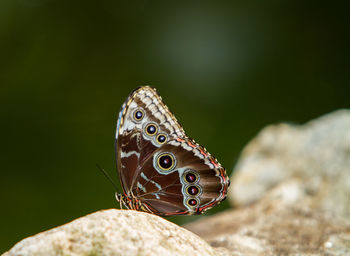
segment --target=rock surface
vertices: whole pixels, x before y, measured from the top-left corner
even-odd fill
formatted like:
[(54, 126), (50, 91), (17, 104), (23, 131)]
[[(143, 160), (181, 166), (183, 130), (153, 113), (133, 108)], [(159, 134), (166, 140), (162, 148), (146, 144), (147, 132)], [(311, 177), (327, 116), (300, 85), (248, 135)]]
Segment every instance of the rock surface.
[(228, 197), (233, 204), (237, 206), (247, 205), (260, 199), (267, 191), (284, 182), (294, 179), (298, 180), (313, 198), (312, 203), (313, 208), (332, 212), (337, 215), (350, 219), (350, 110), (339, 110), (300, 126), (283, 124), (269, 126), (261, 131), (259, 135), (246, 146), (235, 168), (233, 177), (231, 179), (230, 193)]
[(296, 181), (291, 181), (277, 187), (264, 196), (262, 200), (252, 205), (235, 210), (230, 210), (212, 217), (204, 218), (198, 221), (184, 226), (189, 230), (197, 234), (203, 238), (214, 247), (225, 247), (230, 253), (226, 255), (236, 256), (241, 255), (249, 256), (270, 255), (350, 255), (350, 222), (337, 218), (325, 212), (316, 211), (308, 206), (311, 200), (305, 189)]
[(115, 256), (120, 255), (124, 256), (133, 255), (182, 255), (220, 255), (219, 251), (216, 251), (199, 237), (188, 231), (160, 217), (142, 212), (137, 212), (129, 210), (107, 210), (94, 213), (78, 219), (64, 225), (22, 240), (2, 256), (25, 256), (33, 255), (37, 256), (78, 255), (111, 255)]
[(350, 255), (350, 110), (340, 110), (299, 126), (285, 124), (273, 125), (262, 130), (244, 149), (231, 179), (231, 185), (228, 198), (238, 209), (228, 211), (212, 217), (202, 219), (185, 227), (202, 237), (214, 247), (219, 246), (224, 247), (230, 251), (231, 255)]

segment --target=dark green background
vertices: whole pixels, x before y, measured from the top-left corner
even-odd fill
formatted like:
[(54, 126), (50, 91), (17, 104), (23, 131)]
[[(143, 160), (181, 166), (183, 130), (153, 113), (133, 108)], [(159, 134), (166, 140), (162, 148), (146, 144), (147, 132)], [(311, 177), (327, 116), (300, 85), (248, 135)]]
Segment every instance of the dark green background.
[[(266, 125), (282, 121), (301, 123), (336, 109), (350, 106), (349, 71), (349, 7), (340, 1), (258, 1), (204, 2), (132, 1), (0, 0), (0, 117), (1, 123), (0, 252), (5, 251), (22, 238), (67, 222), (97, 210), (116, 207), (112, 187), (94, 165), (99, 164), (116, 177), (114, 149), (114, 131), (119, 108), (130, 91), (140, 85), (148, 84), (157, 88), (188, 134), (214, 154), (230, 173), (244, 145)], [(197, 217), (181, 217), (173, 220), (179, 223), (191, 221)], [(227, 202), (208, 213), (228, 207)]]

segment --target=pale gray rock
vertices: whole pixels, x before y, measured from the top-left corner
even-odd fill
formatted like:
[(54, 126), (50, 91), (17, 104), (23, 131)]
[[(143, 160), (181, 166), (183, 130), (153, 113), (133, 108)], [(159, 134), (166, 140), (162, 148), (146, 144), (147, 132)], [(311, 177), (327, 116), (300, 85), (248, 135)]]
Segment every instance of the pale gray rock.
[(326, 212), (317, 211), (310, 206), (312, 198), (300, 183), (296, 180), (292, 180), (276, 187), (266, 194), (261, 200), (254, 204), (234, 210), (229, 210), (211, 217), (201, 219), (198, 221), (184, 226), (189, 230), (197, 234), (203, 238), (214, 247), (222, 247), (228, 250), (232, 256), (245, 255), (243, 256), (278, 255), (324, 255), (335, 256), (350, 255), (350, 222), (343, 219), (337, 218)]
[(160, 217), (146, 213), (129, 210), (116, 210), (115, 209), (97, 212), (75, 220), (62, 226), (46, 231), (25, 239), (16, 244), (13, 248), (6, 252), (3, 256), (62, 256), (71, 255), (75, 256), (86, 255), (94, 256), (101, 255), (125, 256), (162, 255), (162, 256), (171, 255), (191, 256), (196, 255), (225, 255), (225, 249), (215, 250), (203, 240), (194, 234)]
[(298, 180), (303, 188), (311, 195), (313, 195), (312, 206), (316, 209), (329, 211), (337, 215), (350, 219), (350, 110), (339, 110), (309, 122), (304, 125), (279, 124), (266, 127), (244, 149), (233, 173), (228, 199), (236, 206), (248, 205), (260, 199), (266, 192), (284, 182), (294, 179)]
[(317, 119), (300, 126), (287, 124), (271, 125), (261, 131), (244, 149), (233, 174), (228, 198), (237, 208), (184, 226), (203, 238), (214, 247), (218, 246), (225, 248), (233, 255), (326, 255), (333, 256), (350, 255), (350, 110), (340, 110)]

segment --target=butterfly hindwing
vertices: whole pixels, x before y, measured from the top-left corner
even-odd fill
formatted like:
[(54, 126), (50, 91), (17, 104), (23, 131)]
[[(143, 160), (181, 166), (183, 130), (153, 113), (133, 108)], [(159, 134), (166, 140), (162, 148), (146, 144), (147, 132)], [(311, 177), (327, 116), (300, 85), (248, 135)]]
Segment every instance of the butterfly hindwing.
[[(137, 185), (133, 189), (133, 194), (152, 209), (152, 211), (160, 215), (193, 214), (200, 213), (210, 208), (222, 200), (226, 195), (228, 184), (228, 179), (222, 166), (203, 148), (190, 139), (184, 139), (178, 138), (169, 142), (155, 151), (152, 158), (148, 159), (141, 168), (141, 172), (137, 179)], [(174, 165), (168, 169), (162, 167), (162, 157), (169, 157)]]

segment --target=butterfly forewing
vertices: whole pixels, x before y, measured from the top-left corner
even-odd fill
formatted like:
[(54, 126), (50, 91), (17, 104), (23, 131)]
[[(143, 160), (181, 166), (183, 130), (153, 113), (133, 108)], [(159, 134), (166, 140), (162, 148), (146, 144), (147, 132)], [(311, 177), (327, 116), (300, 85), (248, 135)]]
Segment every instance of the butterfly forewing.
[(172, 215), (201, 213), (223, 200), (226, 196), (229, 181), (224, 169), (205, 149), (186, 136), (181, 126), (153, 88), (146, 86), (133, 91), (123, 105), (118, 120), (116, 136), (117, 165), (125, 196), (134, 203), (135, 209), (140, 209), (160, 215)]
[[(154, 135), (149, 135), (145, 132), (148, 125), (154, 125), (157, 129), (156, 134), (159, 134), (170, 137), (177, 136), (184, 136), (183, 130), (166, 106), (162, 102), (160, 96), (151, 87), (140, 87), (130, 94), (128, 98), (123, 105), (119, 115), (116, 134), (116, 150), (117, 166), (122, 185), (125, 192), (130, 191), (134, 181), (138, 174), (138, 167), (149, 157), (151, 156), (154, 150), (161, 145), (155, 141)], [(142, 116), (138, 116), (139, 112)]]

